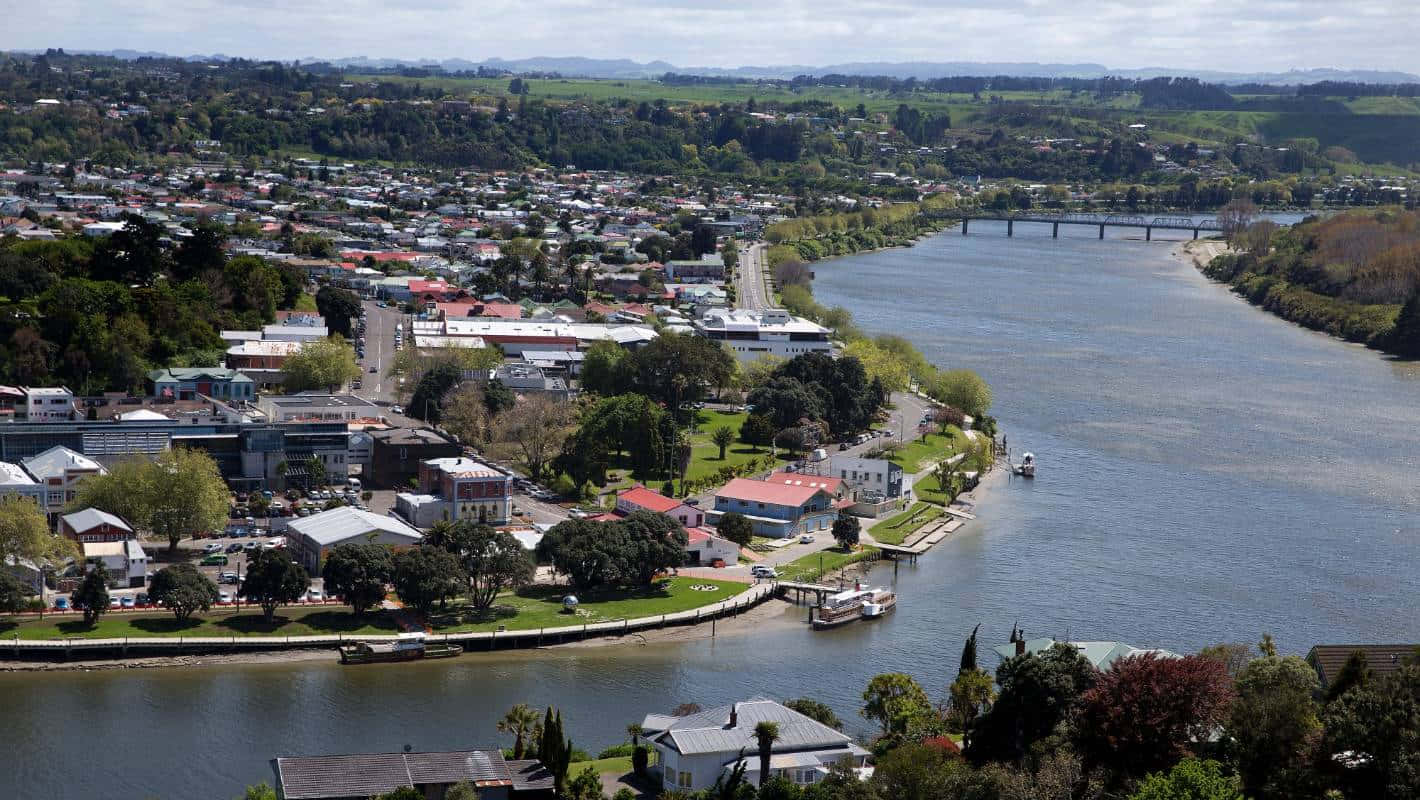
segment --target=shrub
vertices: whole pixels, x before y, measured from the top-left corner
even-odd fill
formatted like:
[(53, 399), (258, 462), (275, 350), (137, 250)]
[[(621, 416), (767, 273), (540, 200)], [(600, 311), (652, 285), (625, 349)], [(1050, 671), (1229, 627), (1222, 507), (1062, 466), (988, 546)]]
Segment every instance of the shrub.
[(632, 760), (633, 770), (637, 776), (645, 777), (648, 770), (650, 748), (644, 745), (636, 745), (632, 752)]
[(623, 743), (603, 749), (597, 756), (598, 759), (615, 758), (632, 756), (636, 746), (629, 743)]

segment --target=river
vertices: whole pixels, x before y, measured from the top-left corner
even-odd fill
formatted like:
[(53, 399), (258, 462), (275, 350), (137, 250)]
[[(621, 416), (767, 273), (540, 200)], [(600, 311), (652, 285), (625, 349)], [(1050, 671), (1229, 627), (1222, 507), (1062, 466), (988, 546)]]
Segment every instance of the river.
[(1420, 510), (1420, 369), (1294, 326), (1244, 303), (1168, 254), (1179, 243), (1096, 237), (1096, 230), (1022, 225), (1009, 240), (1002, 225), (975, 221), (967, 238), (952, 230), (916, 245), (817, 264), (815, 292), (821, 302), (849, 306), (863, 328), (904, 333), (938, 364), (976, 368), (995, 389), (995, 408), (1014, 450), (1037, 453), (1040, 477), (996, 485), (976, 522), (897, 575), (900, 609), (887, 619), (820, 634), (795, 624), (680, 644), (569, 649), (542, 653), (471, 654), (455, 661), (345, 669), (329, 663), (0, 675), (10, 742), (0, 764), (0, 797), (227, 798), (272, 775), (267, 760), (276, 755), (478, 747), (507, 742), (493, 730), (496, 719), (514, 703), (558, 704), (578, 745), (593, 751), (618, 740), (625, 724), (684, 702), (715, 704), (758, 694), (823, 698), (860, 733), (857, 696), (871, 674), (909, 670), (937, 697), (956, 666), (962, 638), (979, 622), (985, 645), (1003, 642), (1016, 621), (1031, 635), (1113, 640), (1186, 651), (1219, 641), (1253, 641), (1270, 631), (1284, 652), (1304, 653), (1313, 642), (1416, 641), (1420, 636), (1416, 604), (1417, 514)]

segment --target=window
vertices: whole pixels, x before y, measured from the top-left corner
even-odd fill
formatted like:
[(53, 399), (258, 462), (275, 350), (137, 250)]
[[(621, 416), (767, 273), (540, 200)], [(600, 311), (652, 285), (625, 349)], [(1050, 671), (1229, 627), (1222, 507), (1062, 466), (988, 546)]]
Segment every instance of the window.
[(677, 775), (675, 769), (669, 766), (665, 766), (665, 779), (668, 784), (673, 785), (675, 784)]
[(764, 503), (757, 503), (757, 506), (759, 510), (764, 510), (766, 507)]
[(679, 784), (681, 788), (690, 788), (692, 784), (692, 773), (687, 771), (681, 771), (679, 774)]

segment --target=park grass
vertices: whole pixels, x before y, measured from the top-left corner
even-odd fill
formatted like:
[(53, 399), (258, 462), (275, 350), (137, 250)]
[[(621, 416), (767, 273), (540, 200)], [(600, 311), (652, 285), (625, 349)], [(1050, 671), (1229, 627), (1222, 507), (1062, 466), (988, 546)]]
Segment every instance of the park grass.
[(899, 445), (890, 460), (902, 467), (905, 473), (915, 474), (935, 462), (951, 456), (961, 451), (967, 440), (964, 433), (954, 426), (948, 426), (946, 434), (930, 433), (925, 437), (919, 437)]
[(869, 531), (874, 540), (884, 544), (900, 545), (913, 533), (941, 517), (944, 512), (934, 505), (918, 501), (908, 509), (873, 526)]
[(295, 310), (302, 311), (309, 311), (314, 312), (318, 310), (314, 296), (310, 294), (303, 292), (298, 297), (295, 304)]
[(809, 554), (776, 568), (778, 573), (779, 581), (812, 582), (820, 579), (824, 575), (855, 563), (876, 558), (879, 549), (869, 546), (862, 546), (858, 550), (850, 552), (844, 551), (837, 547)]
[(568, 770), (568, 777), (574, 777), (584, 771), (587, 767), (591, 767), (598, 775), (605, 774), (624, 775), (633, 771), (632, 760), (630, 756), (588, 760), (570, 763)]
[(195, 615), (179, 624), (170, 612), (158, 611), (112, 611), (102, 616), (93, 627), (85, 624), (81, 615), (47, 616), (43, 619), (33, 618), (0, 620), (0, 636), (32, 640), (48, 640), (70, 638), (224, 637), (237, 636), (305, 636), (342, 634), (365, 635), (392, 634), (398, 632), (394, 622), (382, 612), (372, 611), (357, 619), (346, 606), (293, 606), (278, 608), (272, 622), (266, 623), (259, 607), (243, 605), (240, 611), (226, 607)]
[[(465, 609), (432, 615), (430, 622), (436, 633), (494, 631), (501, 625), (507, 630), (524, 630), (563, 627), (676, 613), (728, 600), (745, 590), (746, 583), (687, 577), (675, 577), (661, 580), (650, 590), (612, 590), (588, 594), (578, 593), (579, 605), (576, 615), (562, 613), (562, 598), (572, 592), (565, 586), (534, 585), (514, 593), (502, 594), (488, 611), (478, 612)], [(695, 591), (693, 585), (712, 585), (716, 591)]]

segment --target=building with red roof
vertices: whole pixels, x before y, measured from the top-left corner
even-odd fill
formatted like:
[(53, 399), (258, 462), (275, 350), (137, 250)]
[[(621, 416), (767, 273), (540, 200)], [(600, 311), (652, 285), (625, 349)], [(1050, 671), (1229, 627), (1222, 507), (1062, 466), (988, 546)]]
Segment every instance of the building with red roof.
[(716, 493), (714, 511), (717, 518), (727, 513), (739, 513), (751, 521), (755, 534), (773, 538), (785, 538), (814, 531), (828, 530), (837, 515), (837, 498), (823, 486), (792, 485), (774, 482), (734, 478)]
[(851, 494), (845, 480), (838, 478), (799, 473), (781, 472), (774, 472), (767, 477), (767, 481), (783, 485), (812, 487), (821, 488), (830, 493), (836, 500), (843, 500)]
[(624, 515), (640, 510), (663, 513), (675, 519), (686, 529), (700, 527), (704, 522), (704, 511), (697, 507), (663, 495), (642, 486), (637, 486), (618, 493), (616, 501), (616, 512)]

